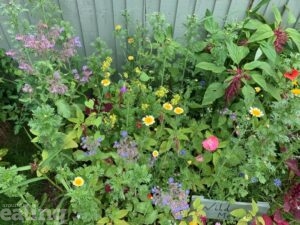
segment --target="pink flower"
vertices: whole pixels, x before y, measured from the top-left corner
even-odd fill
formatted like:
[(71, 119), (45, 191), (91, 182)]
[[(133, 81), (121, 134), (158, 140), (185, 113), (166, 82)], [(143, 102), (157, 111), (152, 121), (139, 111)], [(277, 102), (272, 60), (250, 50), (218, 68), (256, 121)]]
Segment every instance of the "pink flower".
[(195, 159), (197, 160), (195, 161), (202, 162), (204, 161), (204, 159), (203, 155), (198, 155), (198, 157), (197, 155)]
[(214, 136), (211, 136), (209, 137), (202, 142), (202, 146), (207, 150), (211, 152), (215, 152), (213, 151), (217, 150), (218, 146), (219, 146), (219, 142), (218, 138)]

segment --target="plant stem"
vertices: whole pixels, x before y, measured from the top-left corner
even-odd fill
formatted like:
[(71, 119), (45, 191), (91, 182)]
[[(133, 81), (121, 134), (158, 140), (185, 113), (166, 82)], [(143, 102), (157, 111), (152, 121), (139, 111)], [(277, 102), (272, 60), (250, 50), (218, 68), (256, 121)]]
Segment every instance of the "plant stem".
[(62, 192), (64, 192), (62, 188), (60, 187), (53, 181), (45, 174), (44, 175), (49, 182), (59, 190)]

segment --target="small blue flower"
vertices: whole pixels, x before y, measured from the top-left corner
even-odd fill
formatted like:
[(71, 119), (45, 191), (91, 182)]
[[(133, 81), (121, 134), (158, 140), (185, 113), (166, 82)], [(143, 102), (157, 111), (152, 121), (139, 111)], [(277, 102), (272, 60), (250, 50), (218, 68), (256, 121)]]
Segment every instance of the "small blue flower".
[(180, 155), (185, 155), (186, 154), (186, 150), (184, 149), (183, 148), (180, 152)]
[(124, 130), (122, 131), (121, 132), (121, 136), (124, 138), (128, 136), (128, 132)]
[(280, 187), (282, 184), (281, 180), (278, 178), (277, 178), (273, 180), (274, 184), (276, 187)]
[(252, 177), (251, 179), (251, 183), (257, 183), (258, 182), (258, 178), (256, 177)]
[(168, 183), (174, 183), (174, 178), (172, 177), (168, 179)]

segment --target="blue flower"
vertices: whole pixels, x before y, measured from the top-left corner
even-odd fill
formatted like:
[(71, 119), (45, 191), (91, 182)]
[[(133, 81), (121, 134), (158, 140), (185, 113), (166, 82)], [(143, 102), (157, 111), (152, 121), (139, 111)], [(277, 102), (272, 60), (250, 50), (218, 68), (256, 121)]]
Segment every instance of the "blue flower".
[(277, 178), (273, 180), (274, 184), (276, 187), (280, 187), (282, 184), (281, 180), (278, 178)]
[(122, 131), (121, 132), (121, 136), (124, 138), (128, 136), (128, 132), (124, 130)]

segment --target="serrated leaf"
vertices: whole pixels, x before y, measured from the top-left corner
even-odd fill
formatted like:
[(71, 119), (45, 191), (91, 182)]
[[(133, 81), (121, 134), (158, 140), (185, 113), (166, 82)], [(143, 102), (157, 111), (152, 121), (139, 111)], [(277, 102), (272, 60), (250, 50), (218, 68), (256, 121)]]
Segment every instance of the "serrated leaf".
[(225, 90), (222, 84), (217, 82), (213, 83), (211, 83), (206, 90), (203, 98), (202, 105), (207, 105), (211, 104), (217, 99), (223, 96), (224, 96)]
[(210, 33), (214, 33), (218, 31), (220, 28), (219, 29), (219, 25), (214, 19), (212, 13), (208, 10), (206, 10), (205, 20), (204, 22), (204, 26), (205, 30), (206, 30)]
[(234, 63), (238, 65), (242, 59), (244, 59), (249, 53), (249, 49), (247, 47), (243, 46), (238, 46), (232, 42), (227, 42), (226, 44), (229, 54), (230, 58), (232, 59)]
[(265, 72), (269, 75), (274, 76), (275, 73), (269, 64), (265, 62), (261, 61), (253, 61), (249, 63), (246, 63), (244, 66), (245, 71), (246, 70), (252, 70), (258, 68)]
[(255, 216), (259, 210), (257, 203), (252, 199), (252, 203), (251, 204), (252, 208), (250, 212), (252, 215), (253, 216)]
[(120, 219), (124, 217), (128, 214), (128, 210), (118, 210), (118, 211), (114, 213), (115, 217), (115, 218)]
[(246, 216), (247, 214), (246, 210), (244, 209), (236, 209), (232, 211), (231, 210), (230, 214), (235, 217), (240, 218), (242, 218)]
[(143, 71), (140, 75), (140, 79), (142, 82), (146, 82), (151, 79), (150, 78), (145, 72), (144, 72)]
[(295, 29), (291, 28), (287, 28), (285, 31), (287, 32), (289, 36), (293, 41), (296, 45), (298, 49), (299, 52), (300, 50), (300, 33)]
[(263, 24), (259, 26), (257, 30), (256, 30), (254, 34), (252, 34), (248, 40), (248, 44), (249, 43), (260, 41), (271, 37), (274, 36), (274, 33), (272, 29), (269, 25), (265, 24)]
[(78, 147), (77, 141), (76, 143), (73, 139), (74, 138), (72, 133), (69, 134), (64, 136), (63, 141), (63, 149), (67, 149), (76, 148)]
[(262, 51), (271, 62), (275, 63), (277, 55), (275, 50), (274, 46), (267, 42), (263, 42), (262, 44), (261, 42), (260, 48)]
[(218, 74), (219, 73), (223, 73), (221, 72), (225, 71), (226, 68), (223, 66), (219, 66), (213, 63), (207, 62), (201, 62), (197, 64), (196, 67), (204, 70), (211, 71)]
[(163, 141), (160, 146), (159, 152), (162, 153), (166, 152), (170, 150), (172, 146), (172, 141), (168, 140), (169, 141)]
[(158, 213), (157, 210), (153, 210), (152, 212), (146, 215), (144, 222), (144, 224), (154, 224), (154, 223), (158, 217)]
[(244, 100), (246, 108), (248, 108), (252, 106), (254, 102), (255, 98), (255, 91), (250, 85), (246, 85), (242, 88), (242, 92), (244, 96)]
[(66, 118), (70, 118), (71, 116), (71, 108), (69, 104), (63, 99), (62, 99), (55, 101), (55, 105), (57, 106), (57, 113), (63, 117)]

